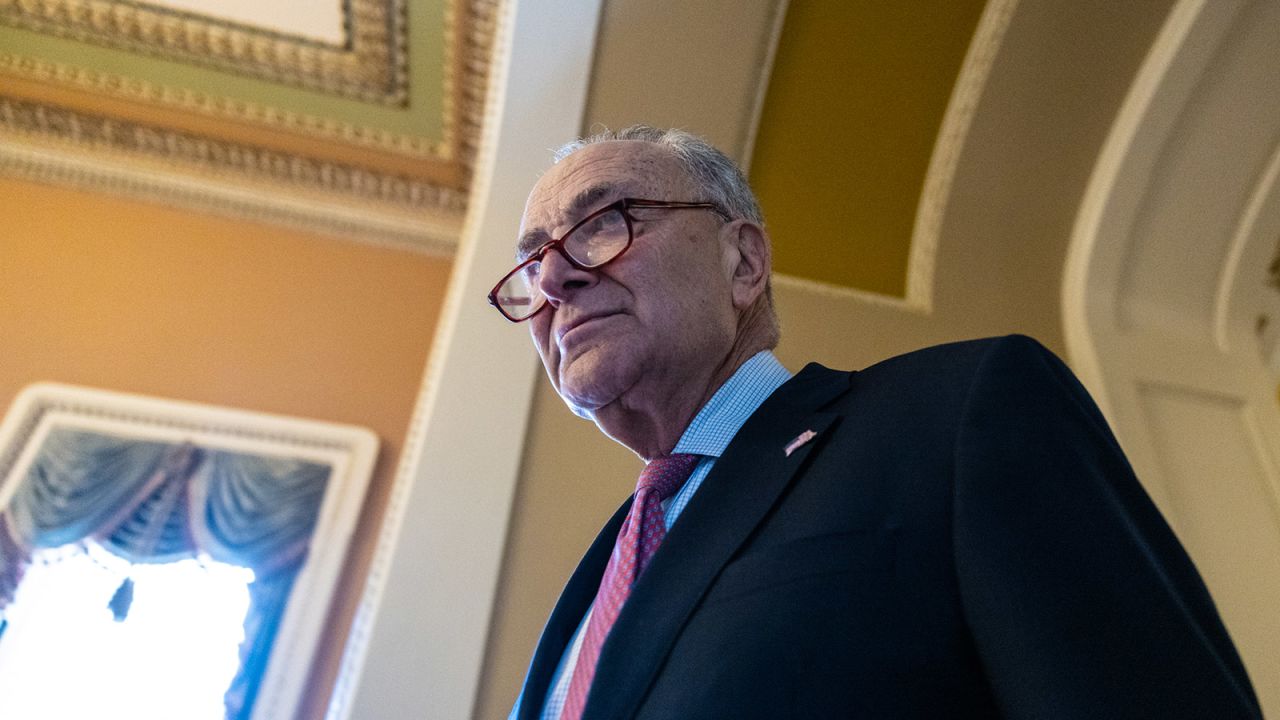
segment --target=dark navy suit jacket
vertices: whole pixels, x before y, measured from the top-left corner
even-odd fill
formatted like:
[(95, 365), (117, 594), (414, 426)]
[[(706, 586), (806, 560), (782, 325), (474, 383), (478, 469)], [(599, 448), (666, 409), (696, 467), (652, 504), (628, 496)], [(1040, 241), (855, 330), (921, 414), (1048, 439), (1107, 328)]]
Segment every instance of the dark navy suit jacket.
[[(1029, 338), (1013, 336), (934, 347), (898, 357), (853, 374), (810, 365), (771, 396), (740, 430), (636, 584), (603, 649), (583, 720), (906, 718), (1130, 718), (1218, 720), (1261, 717), (1249, 680), (1194, 566), (1134, 476), (1108, 426), (1085, 391), (1059, 359)], [(559, 659), (591, 601), (628, 505), (624, 504), (601, 532), (565, 588), (539, 642), (514, 717), (536, 719)], [(817, 436), (787, 457), (783, 448), (806, 429)]]

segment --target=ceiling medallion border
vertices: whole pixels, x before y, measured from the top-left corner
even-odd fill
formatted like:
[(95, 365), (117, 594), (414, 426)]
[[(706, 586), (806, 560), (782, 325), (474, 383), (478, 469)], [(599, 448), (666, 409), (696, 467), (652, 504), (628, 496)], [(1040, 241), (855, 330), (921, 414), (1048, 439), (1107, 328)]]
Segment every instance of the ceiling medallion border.
[(460, 162), (469, 177), (482, 123), (497, 15), (504, 0), (450, 0), (446, 3), (445, 84), (441, 141), (407, 135), (342, 121), (286, 111), (265, 105), (157, 84), (85, 68), (0, 51), (0, 74), (90, 91), (116, 99), (152, 104), (208, 117), (246, 122), (313, 138), (404, 154), (411, 157)]
[(343, 5), (345, 42), (333, 44), (184, 11), (119, 0), (0, 0), (0, 23), (32, 31), (211, 68), (369, 102), (403, 107), (408, 97), (406, 0), (344, 0)]

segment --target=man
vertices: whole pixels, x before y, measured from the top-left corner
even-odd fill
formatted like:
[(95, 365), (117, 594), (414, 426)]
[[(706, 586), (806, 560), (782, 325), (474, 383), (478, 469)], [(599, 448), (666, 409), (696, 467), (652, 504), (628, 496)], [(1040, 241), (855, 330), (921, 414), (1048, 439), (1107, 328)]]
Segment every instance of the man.
[[(528, 197), (517, 253), (519, 265), (495, 287), (489, 298), (509, 320), (527, 322), (552, 384), (570, 407), (648, 462), (634, 495), (607, 524), (570, 580), (545, 629), (512, 717), (520, 720), (634, 718), (1260, 718), (1252, 688), (1209, 596), (1190, 561), (1138, 484), (1100, 414), (1064, 365), (1029, 338), (1013, 337), (932, 347), (849, 374), (811, 365), (792, 378), (770, 353), (780, 336), (769, 289), (770, 247), (756, 203), (739, 170), (722, 154), (687, 133), (638, 127), (570, 144)], [(567, 469), (592, 482), (590, 467)]]

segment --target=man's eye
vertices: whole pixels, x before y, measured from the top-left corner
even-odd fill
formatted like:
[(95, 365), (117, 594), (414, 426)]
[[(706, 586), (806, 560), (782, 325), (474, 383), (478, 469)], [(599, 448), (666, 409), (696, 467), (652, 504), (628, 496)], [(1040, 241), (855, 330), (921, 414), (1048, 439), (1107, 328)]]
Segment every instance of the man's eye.
[(609, 225), (605, 216), (599, 216), (588, 221), (579, 228), (578, 232), (588, 235), (594, 235), (599, 233)]
[(619, 229), (625, 227), (625, 221), (621, 213), (617, 210), (613, 210), (596, 217), (583, 226), (583, 230), (591, 234), (596, 234), (610, 232), (615, 232)]

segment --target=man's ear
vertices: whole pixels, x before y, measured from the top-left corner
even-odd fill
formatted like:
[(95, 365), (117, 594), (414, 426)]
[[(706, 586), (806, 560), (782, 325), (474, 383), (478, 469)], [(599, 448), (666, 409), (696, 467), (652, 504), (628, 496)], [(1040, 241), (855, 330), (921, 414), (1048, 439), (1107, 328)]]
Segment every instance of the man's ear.
[(767, 233), (759, 226), (749, 221), (737, 220), (725, 226), (726, 239), (733, 251), (726, 254), (727, 261), (731, 263), (729, 276), (731, 284), (734, 306), (740, 310), (748, 308), (765, 292), (771, 272), (771, 248)]

